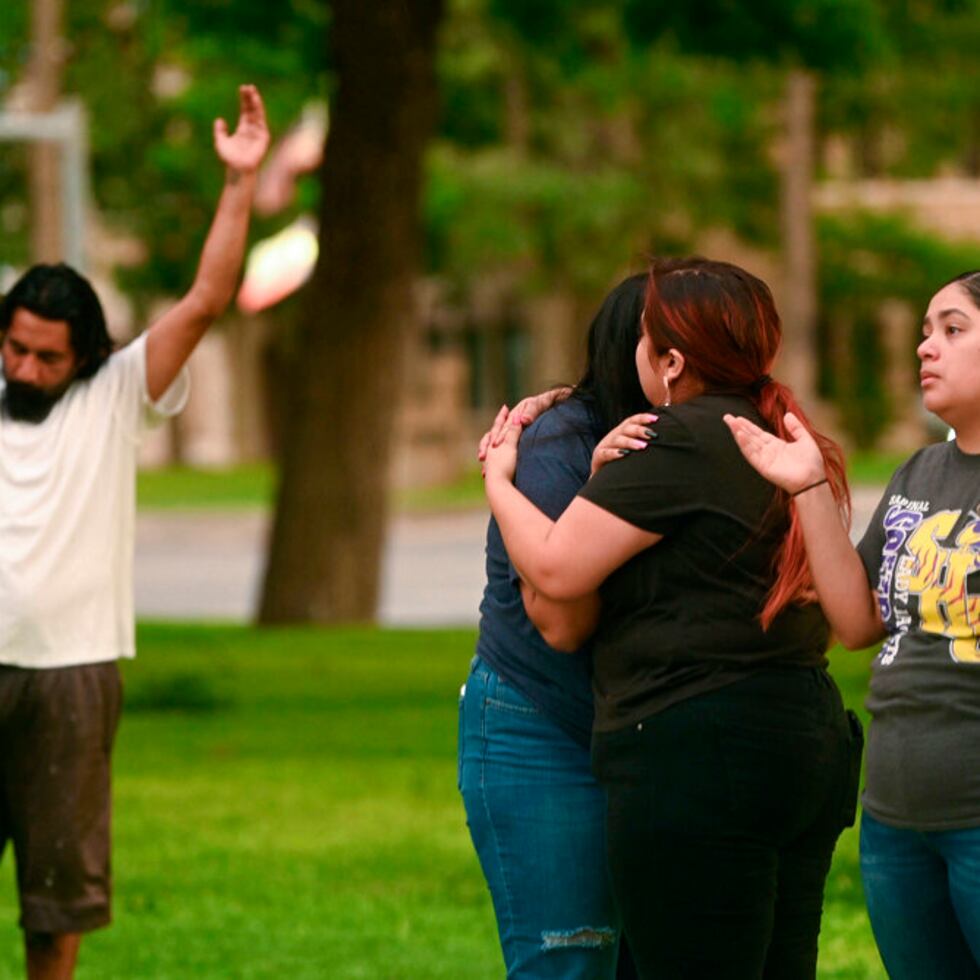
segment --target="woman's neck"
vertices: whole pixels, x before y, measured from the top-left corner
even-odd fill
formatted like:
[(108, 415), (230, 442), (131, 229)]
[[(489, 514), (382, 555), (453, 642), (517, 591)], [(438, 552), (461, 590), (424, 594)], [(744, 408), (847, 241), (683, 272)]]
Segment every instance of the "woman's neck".
[(974, 426), (970, 430), (960, 429), (956, 430), (955, 440), (958, 447), (962, 452), (972, 455), (980, 455), (980, 429)]

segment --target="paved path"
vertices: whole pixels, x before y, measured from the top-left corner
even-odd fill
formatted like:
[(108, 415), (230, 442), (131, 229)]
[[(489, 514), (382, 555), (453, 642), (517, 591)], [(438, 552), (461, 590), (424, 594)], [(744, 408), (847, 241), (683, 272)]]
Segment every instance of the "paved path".
[[(145, 618), (249, 621), (256, 606), (262, 572), (263, 548), (267, 532), (267, 516), (257, 512), (179, 512), (159, 511), (138, 514), (135, 579), (137, 615)], [(404, 626), (475, 625), (483, 585), (486, 512), (478, 510), (433, 515), (400, 517), (393, 522), (385, 552), (379, 617), (382, 624)], [(881, 488), (859, 488), (855, 493), (855, 537), (862, 533), (881, 494)]]
[[(261, 583), (268, 521), (260, 512), (182, 512), (156, 511), (138, 513), (135, 574), (137, 616), (145, 618), (249, 621), (256, 607)], [(487, 519), (485, 511), (397, 518), (392, 524), (384, 557), (379, 618), (386, 625), (474, 625), (484, 580), (483, 548)]]

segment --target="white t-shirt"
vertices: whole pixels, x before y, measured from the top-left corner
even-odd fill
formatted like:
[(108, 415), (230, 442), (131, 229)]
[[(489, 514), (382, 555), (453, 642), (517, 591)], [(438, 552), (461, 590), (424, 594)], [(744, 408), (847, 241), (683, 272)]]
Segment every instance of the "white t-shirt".
[(73, 383), (40, 424), (14, 421), (0, 414), (0, 664), (41, 669), (100, 662), (134, 656), (133, 568), (136, 458), (140, 435), (153, 424), (182, 409), (189, 385), (184, 371), (159, 401), (151, 404), (146, 389), (146, 347), (144, 334), (111, 356), (93, 377)]

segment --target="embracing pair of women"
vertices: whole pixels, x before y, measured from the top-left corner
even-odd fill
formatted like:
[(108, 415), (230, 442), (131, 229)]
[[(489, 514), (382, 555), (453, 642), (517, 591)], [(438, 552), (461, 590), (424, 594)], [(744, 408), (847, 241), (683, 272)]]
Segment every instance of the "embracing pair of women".
[(520, 435), (527, 404), (485, 445), (485, 485), (494, 517), (488, 535), (488, 576), (477, 652), (460, 704), (460, 783), (473, 839), (491, 890), (509, 977), (611, 977), (634, 968), (618, 953), (621, 927), (640, 977), (801, 978), (814, 977), (824, 884), (838, 834), (854, 817), (862, 737), (825, 668), (831, 628), (851, 648), (886, 639), (872, 678), (870, 746), (862, 828), (862, 871), (875, 935), (892, 978), (980, 976), (980, 781), (970, 750), (980, 732), (980, 664), (977, 649), (980, 559), (980, 275), (966, 275), (942, 288), (929, 305), (921, 348), (924, 403), (956, 429), (957, 441), (924, 449), (898, 470), (857, 552), (847, 536), (849, 502), (840, 449), (811, 428), (789, 390), (770, 376), (782, 331), (766, 284), (736, 266), (698, 259), (662, 261), (616, 288), (592, 324), (589, 367), (582, 382)]

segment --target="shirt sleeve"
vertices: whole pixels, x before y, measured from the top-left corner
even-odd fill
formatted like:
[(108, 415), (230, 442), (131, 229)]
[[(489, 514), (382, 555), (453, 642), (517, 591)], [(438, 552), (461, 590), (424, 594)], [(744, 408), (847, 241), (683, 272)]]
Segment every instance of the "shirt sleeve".
[(128, 344), (114, 352), (93, 379), (93, 383), (101, 390), (123, 422), (124, 428), (136, 438), (145, 430), (151, 428), (182, 410), (186, 402), (189, 389), (189, 379), (186, 367), (182, 369), (175, 380), (159, 399), (154, 401), (149, 398), (146, 376), (146, 333), (142, 333)]
[(138, 431), (155, 427), (165, 420), (179, 413), (185, 407), (189, 392), (189, 373), (185, 365), (168, 388), (157, 400), (151, 400), (147, 388), (146, 351), (146, 331), (113, 354), (107, 367), (123, 400), (132, 404), (134, 412), (134, 424)]
[(699, 451), (697, 440), (689, 428), (672, 413), (658, 408), (660, 416), (656, 426), (657, 439), (650, 442), (646, 448), (605, 465), (580, 491), (580, 496), (644, 531), (665, 535), (670, 533), (686, 516), (704, 508), (704, 482), (712, 477), (706, 471), (704, 454)]
[(892, 495), (901, 492), (905, 482), (905, 474), (920, 453), (916, 453), (898, 468), (892, 476), (864, 534), (857, 546), (857, 550), (865, 569), (871, 589), (878, 590), (883, 553), (887, 543), (888, 533), (885, 525)]
[(182, 366), (176, 377), (158, 399), (152, 401), (147, 390), (146, 343), (146, 331), (132, 343), (138, 344), (142, 354), (139, 358), (140, 395), (143, 409), (141, 415), (142, 428), (152, 428), (181, 412), (185, 406), (189, 397), (190, 383), (189, 371), (186, 365)]
[(880, 566), (885, 539), (884, 518), (887, 508), (888, 492), (886, 491), (879, 502), (869, 524), (857, 546), (857, 551), (864, 567), (869, 584), (872, 589), (876, 589), (878, 585)]

